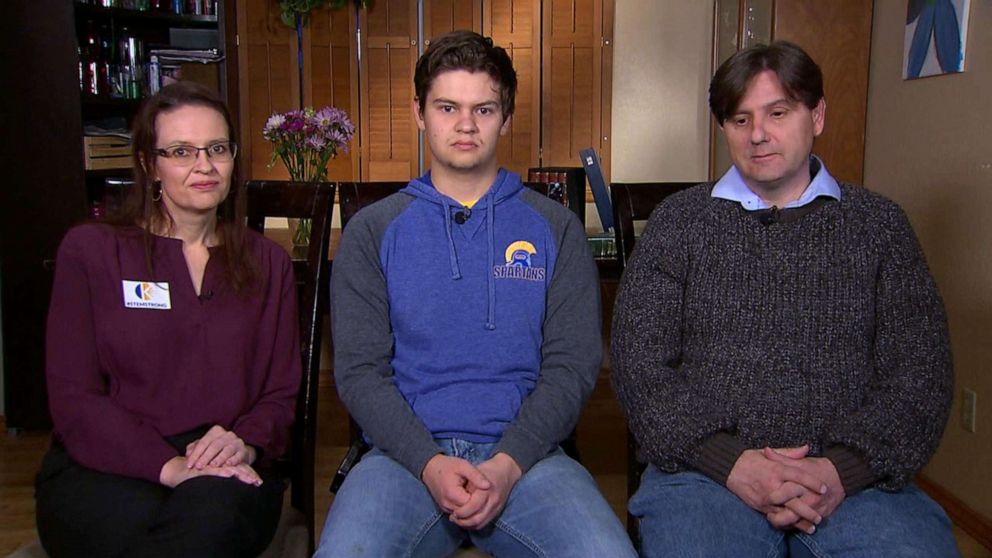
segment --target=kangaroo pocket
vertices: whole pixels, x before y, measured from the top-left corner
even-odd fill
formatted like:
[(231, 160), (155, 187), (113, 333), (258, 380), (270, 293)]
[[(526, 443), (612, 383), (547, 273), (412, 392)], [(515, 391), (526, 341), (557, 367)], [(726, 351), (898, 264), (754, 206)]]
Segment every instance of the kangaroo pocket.
[(507, 381), (481, 382), (476, 380), (471, 382), (456, 382), (440, 386), (426, 393), (421, 394), (410, 402), (415, 413), (435, 437), (455, 437), (477, 442), (490, 442), (498, 440), (507, 426), (517, 414), (523, 398), (520, 389), (515, 383)]

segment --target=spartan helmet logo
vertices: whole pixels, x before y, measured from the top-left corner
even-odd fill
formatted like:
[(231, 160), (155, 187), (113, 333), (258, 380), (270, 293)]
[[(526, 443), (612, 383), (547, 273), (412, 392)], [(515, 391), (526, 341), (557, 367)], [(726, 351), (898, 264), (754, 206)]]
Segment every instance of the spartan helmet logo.
[(520, 267), (532, 267), (531, 256), (537, 252), (531, 243), (524, 241), (517, 241), (510, 244), (505, 251), (505, 260), (507, 266)]

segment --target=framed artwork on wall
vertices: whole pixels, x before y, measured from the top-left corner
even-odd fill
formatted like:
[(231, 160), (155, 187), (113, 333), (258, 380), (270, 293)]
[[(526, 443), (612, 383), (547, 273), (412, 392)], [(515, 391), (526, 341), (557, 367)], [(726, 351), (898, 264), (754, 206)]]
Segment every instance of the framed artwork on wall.
[(908, 0), (904, 40), (903, 79), (912, 79), (929, 76), (962, 72), (964, 67), (970, 0)]

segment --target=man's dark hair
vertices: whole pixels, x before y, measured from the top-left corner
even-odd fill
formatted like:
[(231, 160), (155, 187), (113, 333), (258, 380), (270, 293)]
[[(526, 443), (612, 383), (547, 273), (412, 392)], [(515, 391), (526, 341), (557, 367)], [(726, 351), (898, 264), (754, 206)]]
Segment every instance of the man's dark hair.
[(791, 100), (802, 103), (812, 111), (823, 97), (823, 82), (821, 70), (808, 54), (795, 44), (785, 41), (775, 41), (768, 45), (758, 45), (737, 52), (721, 65), (712, 79), (709, 90), (709, 105), (712, 113), (720, 125), (736, 111), (752, 79), (765, 70), (770, 70), (776, 74), (784, 90)]
[(514, 113), (517, 78), (510, 58), (502, 47), (494, 46), (491, 38), (484, 37), (475, 32), (460, 30), (445, 34), (433, 41), (417, 62), (414, 79), (416, 93), (421, 113), (425, 110), (427, 94), (435, 78), (442, 73), (455, 70), (462, 70), (487, 73), (497, 85), (500, 93), (500, 107), (504, 121)]

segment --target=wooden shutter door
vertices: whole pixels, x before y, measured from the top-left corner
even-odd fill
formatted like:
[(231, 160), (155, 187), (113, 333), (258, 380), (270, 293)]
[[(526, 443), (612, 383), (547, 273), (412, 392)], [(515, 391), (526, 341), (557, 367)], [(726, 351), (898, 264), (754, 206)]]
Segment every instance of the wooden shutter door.
[[(589, 147), (597, 148), (603, 168), (608, 177), (609, 155), (608, 143), (603, 141), (604, 130), (609, 130), (609, 115), (611, 78), (604, 80), (604, 57), (609, 61), (612, 47), (612, 24), (613, 2), (609, 0), (545, 0), (543, 7), (543, 77), (542, 114), (543, 123), (542, 166), (581, 166), (577, 151)], [(607, 62), (605, 69), (611, 71), (612, 64)]]
[(240, 153), (248, 179), (287, 179), (289, 174), (280, 162), (270, 170), (268, 164), (271, 159), (271, 144), (262, 138), (262, 130), (267, 119), (275, 112), (284, 112), (298, 107), (299, 85), (297, 66), (297, 43), (295, 30), (284, 25), (280, 20), (278, 3), (267, 0), (244, 0), (238, 8), (240, 112), (241, 118), (239, 134)]
[[(425, 51), (436, 37), (455, 30), (469, 30), (481, 32), (482, 24), (482, 0), (423, 0), (423, 45)], [(431, 157), (429, 146), (423, 139), (424, 159), (421, 168), (424, 172), (430, 167)]]
[(367, 9), (358, 11), (362, 36), (360, 72), (361, 90), (361, 131), (362, 179), (371, 181), (407, 180), (419, 173), (418, 132), (411, 110), (413, 95), (413, 71), (418, 55), (418, 13), (416, 0), (377, 0)]
[(494, 43), (506, 49), (512, 60), (517, 73), (518, 87), (510, 130), (500, 140), (498, 151), (499, 162), (504, 167), (520, 174), (526, 181), (528, 168), (537, 165), (539, 161), (541, 115), (540, 62), (541, 35), (540, 30), (541, 5), (540, 0), (487, 0), (484, 7), (484, 34), (493, 38)]
[(482, 0), (423, 0), (423, 36), (425, 49), (430, 45), (430, 41), (443, 34), (456, 30), (469, 30), (481, 32), (482, 24)]
[[(355, 7), (351, 3), (347, 9), (323, 10), (314, 13), (304, 39), (305, 55), (305, 102), (318, 109), (330, 105), (346, 111), (358, 130), (357, 55), (355, 45)], [(357, 132), (351, 143), (348, 153), (340, 153), (328, 166), (328, 180), (357, 181), (359, 174), (359, 143)]]
[[(870, 41), (872, 25), (872, 3), (859, 0), (836, 0), (829, 2), (775, 2), (774, 39), (792, 41), (804, 49), (822, 69), (827, 106), (825, 130), (814, 144), (814, 152), (823, 159), (830, 173), (839, 180), (862, 184), (863, 176)], [(829, 33), (815, 31), (829, 28)]]

